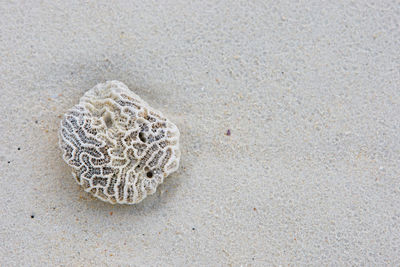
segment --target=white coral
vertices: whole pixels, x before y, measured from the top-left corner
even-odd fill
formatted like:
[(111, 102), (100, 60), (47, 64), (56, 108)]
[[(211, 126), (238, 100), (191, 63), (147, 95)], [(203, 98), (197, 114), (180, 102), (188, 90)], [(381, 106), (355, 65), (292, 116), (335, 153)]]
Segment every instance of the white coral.
[(64, 115), (59, 132), (60, 144), (65, 162), (73, 168), (73, 175), (78, 183), (88, 192), (100, 199), (112, 203), (134, 204), (141, 201), (149, 194), (153, 194), (158, 186), (168, 175), (177, 170), (180, 158), (179, 141), (179, 131), (177, 127), (160, 113), (152, 108), (138, 96), (128, 89), (126, 85), (117, 81), (109, 81), (98, 85), (84, 94), (79, 103), (71, 109)]

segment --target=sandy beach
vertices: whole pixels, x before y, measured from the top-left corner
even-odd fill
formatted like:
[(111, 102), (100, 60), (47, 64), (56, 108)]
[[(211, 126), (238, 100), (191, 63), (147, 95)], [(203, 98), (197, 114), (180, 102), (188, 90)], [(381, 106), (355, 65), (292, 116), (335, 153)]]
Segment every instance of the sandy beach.
[[(265, 1), (56, 1), (3, 1), (0, 5), (0, 145), (0, 266), (400, 266), (400, 7), (397, 1), (335, 1), (331, 2)], [(178, 171), (168, 177), (155, 193), (136, 205), (112, 205), (93, 198), (74, 181), (70, 169), (62, 159), (57, 134), (62, 116), (88, 89), (107, 80), (120, 80), (153, 107), (163, 112), (180, 130), (181, 161)]]

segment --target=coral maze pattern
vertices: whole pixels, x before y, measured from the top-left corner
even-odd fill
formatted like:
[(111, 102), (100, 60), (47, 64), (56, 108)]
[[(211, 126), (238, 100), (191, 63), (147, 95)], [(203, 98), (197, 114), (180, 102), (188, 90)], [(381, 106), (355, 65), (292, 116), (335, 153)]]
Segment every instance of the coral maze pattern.
[(133, 204), (142, 201), (147, 195), (155, 192), (158, 185), (171, 173), (177, 170), (180, 156), (179, 145), (179, 129), (159, 112), (153, 109), (139, 97), (132, 92), (123, 84), (116, 81), (104, 83), (100, 84), (86, 93), (81, 99), (80, 103), (68, 111), (61, 122), (60, 134), (60, 146), (63, 151), (63, 158), (73, 169), (73, 175), (78, 183), (87, 191), (102, 200), (112, 203), (118, 203)]

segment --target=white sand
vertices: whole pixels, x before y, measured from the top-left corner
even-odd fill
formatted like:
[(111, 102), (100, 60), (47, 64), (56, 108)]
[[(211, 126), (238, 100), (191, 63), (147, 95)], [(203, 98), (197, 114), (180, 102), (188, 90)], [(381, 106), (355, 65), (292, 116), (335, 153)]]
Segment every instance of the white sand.
[[(184, 1), (122, 1), (6, 1), (0, 2), (0, 88), (1, 92), (0, 125), (1, 148), (0, 153), (0, 266), (97, 266), (184, 266), (353, 265), (400, 266), (400, 7), (396, 1), (343, 1), (289, 3), (233, 1), (216, 4), (208, 0), (189, 4)], [(156, 194), (136, 206), (113, 206), (92, 198), (75, 183), (66, 164), (62, 161), (57, 143), (59, 116), (76, 103), (83, 93), (98, 83), (110, 79), (121, 80), (154, 107), (161, 110), (180, 127), (182, 152), (181, 168), (160, 187)], [(224, 135), (229, 128), (232, 136)]]

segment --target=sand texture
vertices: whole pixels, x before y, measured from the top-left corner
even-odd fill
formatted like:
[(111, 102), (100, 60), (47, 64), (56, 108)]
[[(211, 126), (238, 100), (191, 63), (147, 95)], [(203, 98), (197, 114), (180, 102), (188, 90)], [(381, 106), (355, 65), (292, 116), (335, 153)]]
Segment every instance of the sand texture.
[[(0, 1), (0, 15), (0, 262), (1, 266), (343, 266), (400, 266), (400, 6), (398, 1), (144, 1), (58, 1)], [(178, 171), (169, 176), (156, 192), (137, 205), (111, 205), (93, 198), (74, 181), (70, 168), (62, 161), (57, 133), (62, 115), (77, 102), (88, 89), (105, 80), (120, 80), (152, 106), (174, 122), (180, 130), (181, 161)]]

